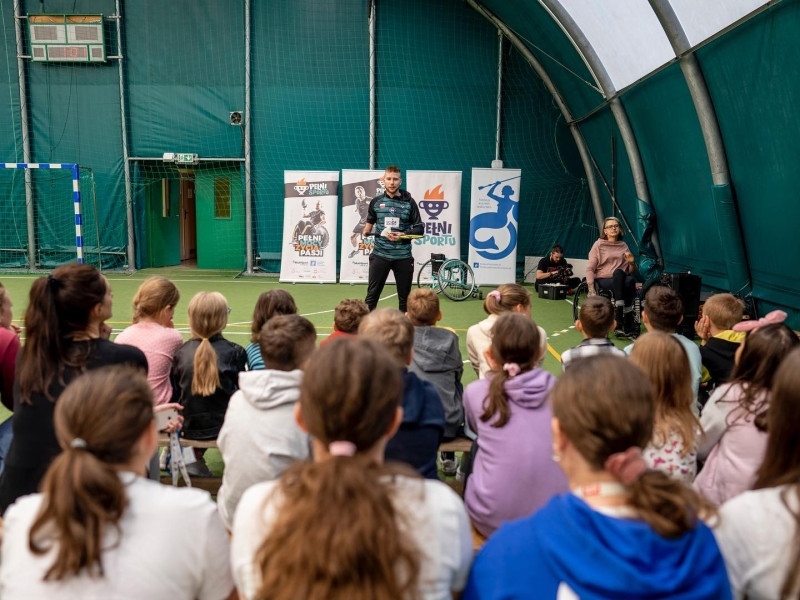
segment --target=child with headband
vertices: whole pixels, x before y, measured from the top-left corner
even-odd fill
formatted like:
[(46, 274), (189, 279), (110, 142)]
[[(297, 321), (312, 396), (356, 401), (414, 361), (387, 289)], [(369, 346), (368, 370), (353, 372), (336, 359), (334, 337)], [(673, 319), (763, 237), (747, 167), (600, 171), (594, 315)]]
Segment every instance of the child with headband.
[(472, 555), (468, 520), (460, 498), (444, 483), (420, 478), (407, 466), (384, 464), (385, 445), (401, 424), (401, 372), (390, 352), (381, 344), (362, 336), (336, 339), (314, 352), (307, 364), (295, 414), (298, 425), (312, 436), (313, 462), (292, 464), (279, 480), (257, 484), (244, 493), (235, 515), (231, 558), (236, 583), (242, 599), (383, 600), (406, 598), (449, 598), (463, 588)]
[(602, 355), (586, 359), (562, 375), (549, 397), (552, 404), (552, 455), (567, 477), (571, 493), (559, 494), (534, 515), (503, 525), (488, 541), (476, 559), (462, 600), (536, 597), (541, 600), (577, 598), (730, 600), (731, 596), (725, 565), (711, 531), (699, 519), (709, 515), (710, 506), (691, 488), (659, 471), (649, 470), (641, 452), (652, 437), (655, 409), (651, 384), (638, 368), (618, 356)]
[(491, 344), (485, 352), (485, 358), (491, 369), (490, 376), (469, 384), (464, 393), (466, 421), (478, 437), (478, 451), (474, 458), (473, 469), (466, 486), (465, 501), (474, 529), (475, 542), (477, 547), (505, 521), (526, 516), (545, 504), (552, 495), (567, 491), (566, 478), (551, 459), (552, 437), (550, 427), (552, 413), (546, 397), (555, 383), (555, 376), (535, 366), (541, 355), (540, 336), (537, 326), (527, 315), (514, 312), (507, 312), (498, 317), (493, 327)]
[(705, 433), (697, 455), (705, 463), (693, 484), (703, 495), (717, 505), (751, 488), (765, 452), (768, 438), (766, 423), (774, 375), (785, 356), (800, 343), (794, 332), (782, 323), (787, 314), (781, 311), (775, 311), (762, 320), (743, 322), (734, 326), (734, 330), (748, 332), (736, 355), (736, 362), (728, 382), (717, 386), (701, 412), (701, 424)]
[[(531, 318), (531, 307), (530, 292), (518, 283), (500, 285), (497, 289), (490, 291), (483, 303), (483, 308), (488, 317), (468, 328), (466, 339), (466, 343), (469, 360), (476, 374), (481, 379), (486, 377), (490, 369), (484, 354), (491, 342), (492, 329), (499, 315), (509, 312), (519, 312)], [(544, 328), (538, 327), (540, 345), (542, 352), (536, 366), (541, 366), (545, 357), (547, 346), (547, 336)]]

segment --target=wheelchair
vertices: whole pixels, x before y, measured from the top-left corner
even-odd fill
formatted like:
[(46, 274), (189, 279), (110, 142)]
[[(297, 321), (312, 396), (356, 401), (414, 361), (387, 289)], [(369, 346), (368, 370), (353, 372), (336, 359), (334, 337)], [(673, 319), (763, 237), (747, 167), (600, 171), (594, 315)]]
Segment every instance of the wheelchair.
[(451, 300), (456, 301), (463, 301), (470, 297), (483, 298), (483, 294), (476, 285), (473, 271), (468, 264), (456, 258), (446, 258), (444, 254), (431, 254), (431, 259), (421, 265), (417, 278), (417, 287), (422, 288), (432, 288), (437, 294), (441, 293)]
[[(581, 306), (585, 301), (589, 294), (589, 285), (584, 277), (575, 289), (573, 299), (573, 321), (578, 320)], [(636, 291), (633, 301), (633, 313), (634, 323), (637, 331), (641, 331), (642, 286), (642, 284), (636, 283)], [(613, 293), (609, 290), (605, 290), (594, 284), (596, 293), (601, 296), (609, 299), (613, 305), (615, 301)], [(621, 331), (622, 326), (621, 322), (614, 334), (618, 337), (632, 337), (618, 334), (617, 331)], [(638, 337), (638, 334), (633, 337)]]

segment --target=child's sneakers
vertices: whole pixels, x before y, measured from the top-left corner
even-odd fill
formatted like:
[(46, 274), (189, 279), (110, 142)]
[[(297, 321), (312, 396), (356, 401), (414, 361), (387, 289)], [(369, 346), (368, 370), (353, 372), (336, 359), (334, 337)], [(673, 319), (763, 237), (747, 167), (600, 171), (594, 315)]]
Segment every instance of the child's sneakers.
[(455, 454), (454, 452), (441, 452), (440, 454), (441, 468), (443, 475), (451, 478), (457, 474), (458, 465)]

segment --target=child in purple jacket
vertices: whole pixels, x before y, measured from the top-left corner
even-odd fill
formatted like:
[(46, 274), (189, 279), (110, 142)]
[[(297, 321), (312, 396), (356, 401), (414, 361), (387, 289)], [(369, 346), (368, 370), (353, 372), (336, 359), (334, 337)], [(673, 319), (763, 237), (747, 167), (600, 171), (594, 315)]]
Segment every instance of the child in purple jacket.
[(500, 315), (493, 328), (491, 345), (484, 353), (492, 371), (490, 377), (469, 384), (464, 393), (466, 420), (478, 436), (478, 449), (465, 493), (466, 506), (473, 525), (476, 542), (491, 535), (503, 522), (529, 515), (542, 506), (554, 495), (567, 491), (567, 480), (552, 458), (551, 410), (547, 397), (556, 380), (552, 374), (534, 367), (541, 354), (538, 328), (530, 318), (520, 313), (510, 312)]

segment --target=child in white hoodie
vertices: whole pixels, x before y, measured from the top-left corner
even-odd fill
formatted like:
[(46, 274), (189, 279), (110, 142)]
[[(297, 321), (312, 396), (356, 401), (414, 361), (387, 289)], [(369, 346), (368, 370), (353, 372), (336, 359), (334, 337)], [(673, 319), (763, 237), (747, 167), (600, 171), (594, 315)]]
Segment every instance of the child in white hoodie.
[(217, 499), (220, 515), (230, 531), (235, 510), (243, 493), (253, 484), (278, 478), (293, 461), (310, 459), (309, 437), (296, 424), (294, 414), (305, 363), (316, 347), (316, 331), (312, 323), (305, 318), (296, 314), (274, 316), (262, 328), (258, 338), (266, 370), (242, 372), (239, 377), (239, 389), (231, 398), (217, 442), (225, 465), (222, 484)]

